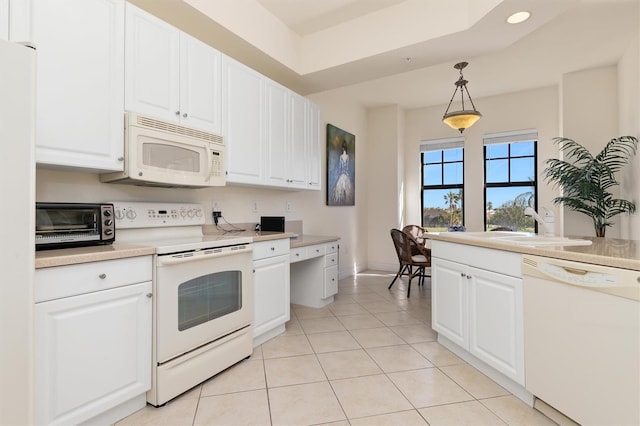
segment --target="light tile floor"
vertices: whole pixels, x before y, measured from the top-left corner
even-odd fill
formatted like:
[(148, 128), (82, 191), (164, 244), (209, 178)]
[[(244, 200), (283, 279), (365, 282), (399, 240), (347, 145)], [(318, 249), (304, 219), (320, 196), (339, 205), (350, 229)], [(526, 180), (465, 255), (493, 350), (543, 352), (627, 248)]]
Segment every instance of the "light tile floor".
[(551, 420), (523, 403), (503, 388), (436, 342), (437, 335), (431, 328), (431, 305), (429, 281), (421, 289), (414, 280), (410, 299), (406, 299), (406, 280), (398, 281), (389, 292), (387, 288), (393, 274), (368, 271), (340, 281), (338, 294), (332, 304), (320, 309), (292, 305), (291, 316), (285, 333), (255, 348), (252, 356), (180, 396), (159, 408), (148, 406), (117, 423), (117, 425), (336, 425), (555, 425)]

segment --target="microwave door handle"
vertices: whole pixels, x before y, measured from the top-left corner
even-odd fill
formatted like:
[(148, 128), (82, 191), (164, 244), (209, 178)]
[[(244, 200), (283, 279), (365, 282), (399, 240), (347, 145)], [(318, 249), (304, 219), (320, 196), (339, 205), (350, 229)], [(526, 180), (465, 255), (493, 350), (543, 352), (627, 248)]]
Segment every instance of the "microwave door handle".
[(208, 166), (207, 179), (210, 179), (212, 172), (212, 167), (213, 159), (211, 153), (211, 151), (207, 148), (208, 157), (207, 158), (208, 162)]

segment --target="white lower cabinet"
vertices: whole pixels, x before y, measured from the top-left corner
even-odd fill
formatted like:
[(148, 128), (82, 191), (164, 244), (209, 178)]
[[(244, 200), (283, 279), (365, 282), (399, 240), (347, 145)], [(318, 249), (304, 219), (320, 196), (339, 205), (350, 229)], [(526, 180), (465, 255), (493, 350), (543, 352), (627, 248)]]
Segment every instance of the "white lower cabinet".
[(254, 243), (254, 315), (253, 328), (254, 346), (258, 345), (284, 331), (285, 324), (290, 318), (290, 284), (289, 261), (289, 239), (281, 239), (279, 240), (267, 241)]
[[(432, 326), (435, 331), (518, 384), (524, 385), (524, 347), (522, 279), (519, 275), (519, 254), (461, 245), (434, 242), (432, 252), (434, 256), (432, 260)], [(494, 271), (477, 267), (485, 259), (491, 259), (495, 267)], [(443, 253), (437, 249), (444, 244), (449, 249), (451, 245), (456, 247), (444, 252), (445, 257), (448, 252), (454, 260), (445, 259), (440, 257)], [(515, 265), (517, 270), (510, 266), (508, 274), (496, 272), (500, 265)]]
[[(150, 256), (39, 269), (35, 273), (35, 424), (76, 424), (101, 417), (105, 423), (112, 423), (144, 406), (146, 392), (151, 386), (152, 269)], [(109, 418), (109, 409), (118, 413)], [(61, 288), (59, 292), (51, 291), (51, 287)]]
[(333, 297), (338, 291), (338, 240), (330, 242), (300, 247), (291, 250), (291, 302), (300, 305), (319, 308), (333, 302)]

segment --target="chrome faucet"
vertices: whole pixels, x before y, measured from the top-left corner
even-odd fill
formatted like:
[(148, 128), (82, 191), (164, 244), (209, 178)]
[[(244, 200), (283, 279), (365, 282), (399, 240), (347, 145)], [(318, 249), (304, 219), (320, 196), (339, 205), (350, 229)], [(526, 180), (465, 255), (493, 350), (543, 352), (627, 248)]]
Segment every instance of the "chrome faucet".
[(554, 236), (554, 219), (553, 212), (544, 207), (543, 208), (545, 211), (545, 220), (531, 207), (526, 207), (524, 211), (524, 215), (533, 217), (537, 221), (539, 225), (538, 234), (542, 234), (545, 236)]

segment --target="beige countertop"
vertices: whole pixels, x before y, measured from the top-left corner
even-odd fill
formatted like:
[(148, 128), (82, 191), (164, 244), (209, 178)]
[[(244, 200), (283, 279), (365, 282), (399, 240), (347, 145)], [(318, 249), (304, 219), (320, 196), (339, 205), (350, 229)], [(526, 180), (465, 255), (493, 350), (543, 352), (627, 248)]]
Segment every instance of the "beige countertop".
[(318, 244), (326, 243), (339, 240), (341, 238), (334, 236), (328, 236), (310, 235), (306, 235), (304, 234), (292, 239), (291, 240), (290, 248), (295, 248)]
[(462, 235), (466, 233), (431, 233), (425, 234), (426, 238), (436, 240), (521, 253), (593, 264), (640, 271), (640, 241), (609, 238), (583, 237), (570, 237), (593, 241), (591, 245), (571, 246), (535, 246), (519, 245), (490, 238), (494, 234), (488, 233), (470, 233)]
[(49, 250), (37, 251), (35, 257), (35, 269), (43, 268), (108, 260), (125, 258), (155, 254), (155, 248), (148, 246), (114, 243), (109, 245), (105, 245)]
[[(35, 269), (43, 268), (124, 258), (155, 254), (155, 248), (150, 246), (115, 243), (110, 245), (106, 245), (50, 250), (37, 251), (35, 258)], [(251, 237), (254, 242), (267, 241), (281, 239), (290, 239), (290, 247), (293, 248), (329, 242), (339, 240), (339, 237), (325, 236), (302, 235), (295, 238), (293, 233), (243, 231), (241, 232), (229, 232), (225, 234), (241, 237)], [(205, 229), (205, 234), (220, 233)]]

